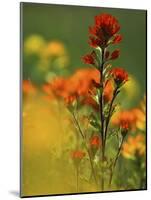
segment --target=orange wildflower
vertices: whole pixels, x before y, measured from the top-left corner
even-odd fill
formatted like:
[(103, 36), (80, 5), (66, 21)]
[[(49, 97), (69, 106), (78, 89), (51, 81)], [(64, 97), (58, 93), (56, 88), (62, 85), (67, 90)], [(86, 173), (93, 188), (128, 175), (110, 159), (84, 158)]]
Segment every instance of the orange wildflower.
[(49, 56), (61, 56), (66, 54), (66, 50), (63, 44), (64, 43), (62, 43), (59, 41), (51, 41), (53, 42), (49, 42), (45, 48), (44, 53), (44, 55), (48, 57)]
[(90, 140), (90, 147), (93, 148), (99, 148), (101, 145), (101, 140), (99, 136), (97, 135), (95, 135), (91, 137)]
[(74, 163), (76, 167), (78, 167), (81, 161), (85, 156), (86, 155), (85, 152), (84, 152), (81, 150), (76, 150), (71, 153), (71, 157), (73, 161), (73, 163)]
[(124, 142), (122, 150), (122, 155), (127, 158), (135, 158), (135, 156), (143, 156), (145, 153), (145, 140), (143, 135), (141, 134), (136, 135), (138, 136), (129, 136), (126, 142)]
[(36, 88), (32, 83), (31, 81), (27, 80), (23, 80), (22, 86), (23, 88), (23, 93), (27, 95), (28, 94), (35, 94), (36, 92)]
[(80, 160), (86, 155), (85, 152), (84, 152), (80, 150), (75, 150), (74, 152), (73, 150), (71, 157), (72, 155), (72, 159), (80, 159)]
[(135, 128), (136, 122), (136, 117), (134, 113), (133, 114), (132, 110), (127, 110), (129, 111), (124, 111), (118, 112), (114, 117), (113, 115), (112, 121), (113, 125), (117, 125), (119, 126), (126, 131), (128, 131), (130, 128), (131, 130)]
[(110, 79), (106, 84), (104, 89), (103, 96), (105, 102), (107, 102), (111, 101), (111, 100), (113, 96), (113, 92), (114, 88), (113, 83)]
[[(92, 106), (94, 109), (98, 109), (98, 106), (91, 96), (93, 93), (95, 96), (96, 88), (100, 86), (99, 84), (100, 82), (100, 72), (96, 69), (87, 68), (83, 69), (79, 69), (71, 76), (67, 78), (64, 78), (60, 77), (56, 78), (50, 83), (44, 86), (43, 89), (49, 96), (53, 93), (56, 97), (60, 97), (64, 99), (64, 101), (68, 104), (72, 103), (75, 100), (80, 97), (81, 99), (81, 103), (83, 103)], [(104, 90), (104, 97), (105, 101), (109, 101), (112, 97), (113, 91), (113, 85), (110, 80), (106, 85), (105, 89)]]
[(145, 130), (145, 128), (146, 122), (145, 124), (146, 118), (146, 101), (145, 96), (142, 102), (141, 100), (141, 103), (139, 107), (140, 108), (137, 108), (133, 109), (133, 113), (135, 114), (136, 118), (136, 127), (141, 130)]

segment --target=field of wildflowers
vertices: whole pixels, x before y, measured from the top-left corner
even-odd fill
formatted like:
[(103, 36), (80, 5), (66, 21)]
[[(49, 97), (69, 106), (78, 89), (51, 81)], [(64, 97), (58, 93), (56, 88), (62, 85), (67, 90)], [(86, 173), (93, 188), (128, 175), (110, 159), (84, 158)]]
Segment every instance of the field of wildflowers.
[[(145, 82), (140, 82), (137, 76), (138, 69), (141, 74), (145, 74), (146, 67), (145, 59), (142, 68), (137, 69), (137, 66), (133, 66), (133, 73), (130, 73), (125, 66), (128, 62), (120, 62), (116, 61), (122, 57), (121, 48), (123, 51), (122, 43), (127, 36), (127, 34), (120, 33), (124, 24), (120, 24), (120, 17), (116, 17), (110, 9), (103, 10), (95, 8), (95, 13), (92, 18), (90, 15), (91, 22), (85, 31), (87, 32), (85, 41), (78, 40), (88, 46), (84, 49), (80, 49), (81, 55), (79, 59), (81, 63), (81, 67), (71, 67), (72, 59), (68, 46), (68, 42), (62, 42), (59, 36), (52, 39), (45, 38), (42, 34), (34, 33), (30, 34), (23, 39), (23, 70), (22, 91), (23, 95), (22, 114), (23, 127), (22, 136), (22, 196), (76, 193), (130, 190), (146, 189), (146, 101)], [(30, 11), (31, 7), (24, 7), (24, 20), (26, 20), (26, 16), (31, 15)], [(141, 33), (140, 37), (143, 41), (142, 49), (145, 45), (145, 39)], [(145, 20), (145, 12), (141, 11), (142, 19)], [(141, 29), (145, 28), (145, 21), (143, 21)], [(77, 18), (84, 24), (83, 18)], [(25, 21), (24, 31), (28, 27)], [(132, 47), (126, 46), (128, 52)], [(76, 42), (73, 36), (72, 43)], [(76, 36), (79, 37), (77, 28)], [(121, 17), (123, 12), (119, 10)], [(52, 30), (59, 28), (54, 26)], [(140, 57), (135, 54), (135, 58)], [(142, 50), (138, 48), (138, 52)]]

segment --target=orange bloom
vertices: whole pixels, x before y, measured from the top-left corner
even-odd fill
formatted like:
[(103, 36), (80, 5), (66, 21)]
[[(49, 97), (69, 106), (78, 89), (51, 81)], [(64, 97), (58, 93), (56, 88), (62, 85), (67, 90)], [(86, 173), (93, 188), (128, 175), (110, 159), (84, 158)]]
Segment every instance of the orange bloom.
[(80, 160), (86, 155), (85, 152), (84, 152), (80, 150), (77, 150), (73, 151), (71, 155), (72, 159), (76, 159)]
[(145, 153), (145, 140), (143, 135), (141, 134), (136, 135), (138, 136), (129, 136), (126, 142), (124, 142), (122, 150), (122, 155), (127, 158), (135, 158), (135, 156), (143, 156)]
[(101, 140), (99, 136), (97, 135), (95, 135), (91, 137), (90, 140), (90, 147), (95, 148), (99, 148), (101, 145)]
[(133, 112), (136, 117), (136, 127), (142, 130), (143, 129), (145, 129), (145, 125), (146, 117), (144, 112), (139, 108), (135, 108), (134, 110), (133, 108)]
[(111, 100), (113, 96), (113, 92), (114, 88), (113, 83), (110, 79), (106, 84), (104, 89), (103, 96), (105, 102), (107, 102), (111, 101)]
[(141, 130), (145, 130), (146, 122), (146, 101), (145, 96), (142, 102), (141, 100), (141, 103), (139, 107), (140, 108), (137, 108), (133, 109), (133, 113), (135, 114), (136, 118), (136, 127)]
[(23, 93), (27, 95), (28, 94), (35, 94), (36, 92), (36, 88), (32, 83), (31, 81), (27, 80), (23, 80), (22, 86), (23, 88)]
[(132, 110), (128, 110), (130, 111), (122, 111), (116, 114), (115, 113), (115, 117), (114, 114), (112, 120), (113, 125), (115, 125), (119, 126), (126, 131), (130, 129), (131, 129), (131, 130), (135, 128), (136, 122), (136, 117), (134, 113), (133, 114)]
[[(80, 99), (81, 103), (86, 104), (91, 106), (95, 109), (97, 110), (98, 109), (98, 105), (97, 104), (93, 99), (91, 95), (95, 95), (96, 91), (96, 88), (100, 86), (100, 72), (96, 69), (88, 68), (84, 68), (86, 69), (79, 69), (71, 76), (67, 78), (64, 78), (60, 77), (56, 78), (50, 83), (44, 86), (43, 89), (50, 97), (53, 94), (57, 97), (63, 98), (66, 103), (70, 104), (75, 100), (80, 97)], [(105, 101), (109, 101), (112, 97), (113, 93), (113, 85), (110, 80), (106, 85), (103, 93)]]

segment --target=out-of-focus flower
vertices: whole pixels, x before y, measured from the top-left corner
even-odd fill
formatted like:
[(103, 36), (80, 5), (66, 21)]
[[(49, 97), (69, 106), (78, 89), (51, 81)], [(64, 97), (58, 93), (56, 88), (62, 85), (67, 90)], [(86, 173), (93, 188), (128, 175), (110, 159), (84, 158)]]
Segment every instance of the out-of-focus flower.
[(41, 56), (41, 54), (42, 54), (46, 44), (45, 40), (43, 39), (44, 38), (38, 35), (32, 35), (26, 39), (24, 43), (24, 50), (27, 55), (31, 55), (33, 54)]
[(64, 43), (62, 43), (59, 41), (53, 41), (49, 42), (45, 48), (44, 52), (44, 56), (49, 57), (59, 56), (63, 56), (66, 55), (66, 50), (63, 44)]
[(23, 80), (22, 86), (23, 88), (23, 94), (28, 95), (29, 94), (33, 95), (36, 94), (37, 89), (36, 88), (32, 83), (31, 81), (27, 80)]
[(119, 33), (117, 37), (117, 33), (120, 29), (120, 26), (117, 19), (111, 15), (109, 14), (100, 14), (95, 17), (95, 25), (93, 27), (89, 27), (89, 33), (93, 36), (90, 36), (90, 40), (89, 44), (94, 47), (98, 47), (97, 46), (105, 48), (108, 44), (111, 39), (115, 42), (112, 43), (117, 43), (121, 41), (121, 35), (120, 37)]
[(80, 150), (76, 150), (74, 151), (73, 151), (71, 156), (73, 160), (74, 159), (80, 159), (80, 160), (86, 155), (85, 152), (84, 152)]
[(141, 100), (141, 103), (139, 107), (134, 109), (133, 110), (134, 115), (135, 113), (136, 119), (136, 127), (142, 131), (144, 131), (146, 127), (146, 102), (145, 98), (146, 98), (145, 96), (142, 102)]
[(95, 135), (91, 137), (90, 140), (90, 147), (96, 149), (98, 149), (101, 145), (101, 140), (99, 136), (97, 135)]
[(134, 159), (137, 156), (143, 156), (145, 153), (145, 140), (143, 135), (141, 134), (139, 134), (135, 136), (129, 136), (126, 142), (124, 142), (122, 150), (122, 155), (126, 158), (130, 159)]
[(71, 157), (76, 167), (78, 167), (78, 166), (83, 158), (85, 157), (86, 153), (84, 151), (80, 150), (76, 150), (71, 153)]
[(112, 97), (113, 97), (113, 93), (114, 89), (113, 82), (111, 80), (107, 81), (107, 82), (104, 89), (103, 94), (103, 98), (105, 103), (106, 103), (110, 101), (111, 101)]
[[(128, 79), (128, 80), (122, 87), (121, 94), (121, 98), (122, 96), (125, 97), (126, 95), (126, 102), (125, 102), (126, 104), (131, 102), (134, 101), (139, 98), (141, 91), (140, 92), (140, 87), (139, 83), (135, 77), (129, 74)], [(133, 87), (133, 91), (132, 89)]]
[(116, 85), (119, 86), (122, 84), (124, 84), (127, 80), (128, 82), (128, 73), (122, 68), (115, 68), (110, 71), (110, 72), (113, 77), (114, 80)]
[[(49, 89), (56, 97), (60, 97), (64, 99), (67, 104), (71, 104), (74, 100), (81, 98), (81, 103), (86, 104), (91, 106), (95, 109), (97, 110), (98, 109), (98, 105), (97, 104), (94, 100), (91, 95), (95, 95), (96, 91), (96, 84), (99, 88), (100, 76), (100, 72), (96, 69), (87, 68), (85, 69), (78, 69), (72, 76), (65, 78), (60, 77), (56, 78), (49, 83), (51, 84), (47, 84), (47, 90), (45, 90), (45, 91), (49, 96), (50, 94)], [(113, 84), (109, 80), (104, 89), (103, 95), (106, 102), (111, 100), (113, 93)]]
[[(73, 75), (67, 78), (65, 78), (59, 77), (50, 82), (49, 87), (52, 92), (58, 97), (62, 97), (65, 101), (67, 103), (71, 103), (78, 97), (87, 97), (85, 96), (89, 95), (89, 90), (92, 89), (92, 80), (94, 80), (98, 81), (99, 76), (99, 72), (97, 70), (87, 68), (89, 69), (80, 69), (76, 71)], [(47, 94), (49, 95), (48, 91)]]
[(140, 131), (144, 131), (145, 130), (146, 120), (146, 110), (145, 112), (146, 107), (146, 103), (145, 98), (146, 98), (145, 96), (142, 102), (141, 100), (141, 104), (137, 107), (129, 110), (116, 112), (113, 116), (111, 120), (113, 125), (119, 126), (124, 129), (130, 130), (134, 130), (139, 129)]
[(113, 60), (118, 58), (120, 54), (120, 50), (118, 49), (116, 49), (116, 50), (112, 52), (110, 59)]
[(112, 124), (118, 126), (120, 126), (123, 130), (125, 133), (129, 130), (131, 130), (135, 129), (136, 125), (136, 117), (132, 110), (125, 110), (127, 111), (122, 111), (117, 113), (113, 115), (112, 120)]
[(98, 151), (101, 146), (102, 142), (101, 143), (101, 138), (97, 135), (93, 135), (90, 139), (89, 144), (91, 153), (93, 157), (94, 157), (97, 151), (97, 149)]
[(55, 68), (53, 69), (58, 68), (64, 68), (68, 66), (69, 62), (69, 57), (66, 49), (63, 43), (59, 41), (54, 41), (56, 40), (48, 42), (43, 51), (42, 58), (42, 59), (47, 61), (48, 63), (48, 67)]

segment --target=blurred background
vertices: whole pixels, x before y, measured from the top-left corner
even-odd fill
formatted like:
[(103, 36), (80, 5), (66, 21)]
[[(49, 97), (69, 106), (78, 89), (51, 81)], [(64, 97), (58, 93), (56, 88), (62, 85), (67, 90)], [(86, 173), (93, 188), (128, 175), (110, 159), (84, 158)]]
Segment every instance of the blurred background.
[[(125, 85), (119, 99), (125, 109), (136, 107), (144, 97), (146, 90), (146, 11), (140, 10), (135, 10), (104, 8), (87, 7), (71, 6), (22, 3), (22, 34), (23, 44), (22, 48), (23, 60), (22, 73), (23, 71), (23, 149), (22, 191), (22, 195), (30, 195), (75, 192), (75, 173), (69, 157), (68, 149), (72, 149), (74, 145), (72, 136), (74, 131), (70, 126), (70, 122), (67, 120), (68, 114), (64, 106), (62, 105), (57, 106), (45, 99), (42, 90), (44, 84), (50, 82), (54, 77), (61, 76), (68, 76), (74, 73), (77, 69), (89, 67), (84, 65), (81, 60), (82, 56), (92, 51), (88, 44), (88, 27), (94, 24), (94, 16), (103, 13), (109, 13), (113, 15), (118, 19), (121, 26), (120, 32), (123, 36), (123, 40), (120, 44), (110, 48), (111, 49), (120, 48), (121, 52), (120, 58), (112, 62), (113, 66), (122, 67), (128, 71), (130, 75), (129, 80)], [(81, 185), (81, 191), (95, 191), (94, 187), (84, 181)], [(135, 182), (131, 181), (130, 188), (138, 188)], [(122, 185), (120, 189), (125, 188), (126, 182), (124, 186), (119, 180), (118, 185)], [(134, 165), (134, 163), (128, 163), (128, 165)], [(131, 174), (126, 175), (131, 177)]]

